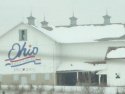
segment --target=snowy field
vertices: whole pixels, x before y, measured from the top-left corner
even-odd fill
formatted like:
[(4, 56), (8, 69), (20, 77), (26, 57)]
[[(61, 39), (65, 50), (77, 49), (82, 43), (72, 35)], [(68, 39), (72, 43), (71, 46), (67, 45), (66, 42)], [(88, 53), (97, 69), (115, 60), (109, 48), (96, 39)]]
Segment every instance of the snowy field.
[(92, 86), (94, 87), (86, 86), (42, 86), (44, 85), (40, 86), (34, 86), (30, 85), (32, 86), (1, 86), (0, 90), (0, 94), (125, 94), (124, 91), (125, 93), (125, 87), (96, 87)]

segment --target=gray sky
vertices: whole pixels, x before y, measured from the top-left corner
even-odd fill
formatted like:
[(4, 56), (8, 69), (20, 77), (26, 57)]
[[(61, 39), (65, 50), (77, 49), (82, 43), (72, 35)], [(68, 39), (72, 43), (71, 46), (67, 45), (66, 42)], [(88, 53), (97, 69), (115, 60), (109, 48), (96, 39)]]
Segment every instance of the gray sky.
[(80, 24), (97, 23), (103, 23), (103, 19), (102, 16), (106, 13), (106, 9), (108, 9), (109, 15), (113, 16), (112, 17), (111, 21), (114, 22), (125, 22), (125, 0), (0, 0), (0, 25), (5, 24), (18, 23), (23, 20), (26, 21), (26, 17), (30, 15), (31, 9), (33, 13), (33, 16), (35, 16), (37, 20), (35, 21), (39, 22), (43, 20), (43, 15), (47, 16), (46, 17), (46, 20), (49, 21), (50, 24), (55, 25), (64, 25), (69, 24), (69, 17), (72, 16), (72, 12), (74, 11), (75, 15), (78, 19), (78, 23)]

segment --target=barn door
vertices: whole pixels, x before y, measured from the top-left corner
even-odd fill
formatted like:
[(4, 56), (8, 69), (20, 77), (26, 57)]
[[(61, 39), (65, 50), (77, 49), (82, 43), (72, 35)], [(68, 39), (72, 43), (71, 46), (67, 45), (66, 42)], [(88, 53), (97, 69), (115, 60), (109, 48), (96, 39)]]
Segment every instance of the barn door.
[(27, 77), (21, 77), (21, 85), (26, 85), (27, 83)]

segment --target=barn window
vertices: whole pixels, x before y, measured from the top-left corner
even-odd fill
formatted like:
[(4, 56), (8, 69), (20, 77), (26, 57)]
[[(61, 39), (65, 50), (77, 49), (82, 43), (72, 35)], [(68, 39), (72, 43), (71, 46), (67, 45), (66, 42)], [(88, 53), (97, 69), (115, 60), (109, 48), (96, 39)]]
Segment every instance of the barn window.
[(21, 29), (23, 30), (19, 30), (19, 41), (27, 41), (27, 30), (25, 29)]
[(14, 75), (13, 77), (14, 81), (18, 81), (19, 79), (19, 75)]
[(36, 79), (36, 74), (31, 74), (31, 80), (35, 81)]
[(46, 80), (49, 80), (50, 78), (50, 74), (48, 73), (47, 72), (44, 76), (45, 81)]

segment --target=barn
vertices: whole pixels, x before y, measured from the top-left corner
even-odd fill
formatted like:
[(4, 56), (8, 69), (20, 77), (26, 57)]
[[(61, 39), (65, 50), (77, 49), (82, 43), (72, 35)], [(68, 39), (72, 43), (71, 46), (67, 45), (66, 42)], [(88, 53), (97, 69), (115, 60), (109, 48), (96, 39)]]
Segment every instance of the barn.
[[(69, 86), (82, 85), (94, 85), (117, 86), (124, 86), (125, 84), (120, 82), (124, 80), (124, 57), (119, 59), (120, 58), (108, 58), (108, 54), (115, 48), (125, 47), (125, 42), (123, 37), (122, 37), (125, 33), (124, 28), (124, 24), (92, 25), (78, 26), (74, 25), (69, 27), (65, 26), (62, 27), (58, 26), (51, 26), (49, 27), (47, 21), (41, 22), (42, 27), (36, 26), (35, 23), (35, 18), (31, 15), (28, 19), (28, 23), (24, 23), (22, 22), (7, 30), (8, 31), (3, 31), (0, 35), (0, 67), (1, 65), (0, 72), (0, 80), (1, 84), (5, 85), (18, 84), (25, 85), (29, 84), (38, 85), (65, 85)], [(120, 71), (119, 68), (123, 68)], [(117, 39), (119, 40), (114, 40)]]

